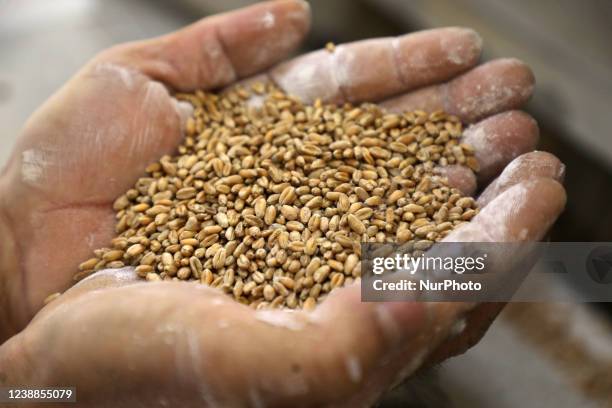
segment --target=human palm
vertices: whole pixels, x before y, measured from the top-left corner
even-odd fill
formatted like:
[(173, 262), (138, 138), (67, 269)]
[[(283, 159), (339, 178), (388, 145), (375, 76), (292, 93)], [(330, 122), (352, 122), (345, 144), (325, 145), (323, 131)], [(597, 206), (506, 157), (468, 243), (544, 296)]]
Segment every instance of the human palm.
[[(113, 200), (133, 185), (148, 164), (175, 150), (182, 137), (181, 127), (191, 108), (173, 99), (172, 92), (225, 87), (243, 79), (270, 80), (288, 92), (308, 101), (318, 97), (330, 102), (378, 101), (390, 110), (443, 109), (474, 125), (465, 131), (465, 140), (474, 146), (481, 168), (477, 175), (462, 167), (441, 168), (452, 184), (469, 194), (485, 189), (478, 200), (483, 209), (474, 221), (448, 238), (477, 241), (540, 240), (564, 206), (565, 196), (557, 181), (563, 177), (563, 166), (552, 155), (532, 151), (537, 141), (537, 125), (528, 115), (517, 110), (530, 96), (534, 80), (527, 66), (515, 60), (497, 60), (476, 67), (482, 43), (472, 30), (454, 28), (433, 30), (391, 39), (375, 39), (340, 46), (332, 53), (322, 50), (273, 66), (297, 45), (309, 27), (308, 9), (299, 1), (282, 1), (262, 4), (230, 14), (211, 17), (174, 34), (147, 41), (122, 45), (105, 51), (89, 63), (29, 120), (1, 181), (1, 204), (17, 249), (7, 279), (12, 324), (21, 330), (37, 312), (47, 294), (68, 289), (79, 262), (90, 256), (92, 249), (107, 245), (114, 234)], [(53, 348), (56, 362), (40, 369), (16, 368), (7, 379), (35, 384), (77, 384), (80, 396), (94, 404), (104, 390), (112, 394), (114, 406), (134, 406), (135, 401), (177, 405), (240, 406), (246, 405), (287, 406), (297, 400), (308, 406), (372, 401), (393, 383), (423, 366), (464, 350), (480, 337), (501, 306), (454, 304), (400, 304), (376, 305), (359, 302), (359, 288), (351, 287), (335, 291), (313, 314), (298, 312), (255, 312), (200, 285), (173, 283), (139, 283), (131, 270), (104, 271), (74, 287), (40, 312), (25, 330), (0, 347), (0, 362), (18, 360), (20, 350), (26, 349), (30, 360)], [(450, 339), (451, 326), (465, 316), (469, 325), (462, 335)], [(95, 367), (90, 376), (78, 374)]]

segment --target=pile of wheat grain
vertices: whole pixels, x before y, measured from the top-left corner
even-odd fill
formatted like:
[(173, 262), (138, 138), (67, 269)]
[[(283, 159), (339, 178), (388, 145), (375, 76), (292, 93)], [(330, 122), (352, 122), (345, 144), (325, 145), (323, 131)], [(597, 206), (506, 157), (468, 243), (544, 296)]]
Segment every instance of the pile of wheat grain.
[(266, 306), (310, 309), (332, 289), (360, 279), (360, 242), (417, 242), (423, 249), (441, 239), (459, 225), (470, 220), (477, 212), (475, 201), (447, 185), (446, 179), (436, 173), (436, 167), (461, 163), (477, 171), (477, 164), (470, 146), (461, 143), (462, 125), (457, 118), (441, 112), (428, 113), (420, 111), (389, 115), (374, 104), (334, 106), (317, 102), (308, 106), (268, 84), (256, 84), (249, 87), (236, 87), (221, 94), (199, 92), (176, 96), (193, 104), (195, 113), (186, 124), (186, 136), (175, 156), (166, 156), (146, 168), (147, 176), (139, 179), (133, 187), (115, 201), (117, 235), (108, 247), (94, 251), (94, 257), (82, 263), (75, 279), (79, 280), (100, 269), (135, 266), (138, 275), (149, 281), (172, 280), (196, 280), (224, 291), (240, 302), (259, 308)]

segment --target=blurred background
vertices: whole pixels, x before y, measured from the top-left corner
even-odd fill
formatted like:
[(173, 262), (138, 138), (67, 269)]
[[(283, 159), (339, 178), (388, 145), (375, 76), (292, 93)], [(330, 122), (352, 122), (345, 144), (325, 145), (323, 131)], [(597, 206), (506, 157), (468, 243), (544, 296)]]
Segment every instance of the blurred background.
[[(420, 29), (450, 25), (468, 26), (477, 30), (485, 40), (484, 60), (504, 55), (520, 58), (531, 66), (537, 78), (536, 92), (527, 109), (537, 119), (541, 129), (541, 149), (555, 153), (567, 166), (566, 185), (569, 197), (567, 209), (551, 234), (554, 241), (612, 241), (612, 135), (610, 131), (612, 102), (612, 2), (605, 0), (519, 0), (510, 2), (503, 0), (312, 0), (313, 29), (301, 51), (319, 48), (329, 41), (338, 43), (376, 36), (393, 36)], [(432, 372), (425, 373), (388, 397), (383, 406), (446, 407), (573, 407), (612, 406), (612, 306), (608, 304), (515, 304), (508, 306), (483, 341), (468, 353), (450, 360)], [(163, 34), (208, 15), (254, 3), (244, 0), (0, 0), (0, 168), (6, 161), (13, 143), (27, 117), (83, 64), (99, 51), (114, 44)], [(553, 281), (550, 290), (569, 290), (562, 281)]]

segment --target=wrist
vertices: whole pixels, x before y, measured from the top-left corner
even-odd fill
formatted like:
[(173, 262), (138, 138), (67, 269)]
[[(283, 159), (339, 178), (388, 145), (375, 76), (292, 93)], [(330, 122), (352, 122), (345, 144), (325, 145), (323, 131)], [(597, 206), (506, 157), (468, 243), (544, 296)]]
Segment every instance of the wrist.
[(18, 323), (16, 314), (18, 309), (16, 306), (18, 300), (16, 294), (20, 293), (17, 286), (21, 283), (16, 281), (15, 277), (19, 275), (18, 249), (15, 241), (10, 219), (5, 205), (4, 198), (5, 197), (3, 185), (0, 182), (0, 344), (19, 331), (21, 327)]
[(23, 351), (23, 339), (21, 335), (16, 335), (4, 342), (0, 347), (0, 386), (26, 386), (30, 384), (29, 378), (26, 372), (31, 369), (29, 357)]

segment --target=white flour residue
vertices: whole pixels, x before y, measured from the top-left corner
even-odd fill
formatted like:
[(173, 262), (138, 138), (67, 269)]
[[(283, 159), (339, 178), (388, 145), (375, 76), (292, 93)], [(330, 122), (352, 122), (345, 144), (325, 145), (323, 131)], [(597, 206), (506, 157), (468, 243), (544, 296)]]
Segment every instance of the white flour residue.
[(362, 370), (360, 362), (356, 356), (349, 356), (345, 361), (345, 365), (350, 380), (354, 383), (359, 383), (362, 378)]
[(172, 97), (171, 100), (174, 108), (178, 115), (179, 115), (180, 121), (181, 135), (185, 135), (186, 122), (189, 117), (193, 115), (194, 108), (189, 102), (185, 101), (180, 101)]
[(509, 163), (505, 168), (501, 174), (495, 181), (479, 198), (479, 202), (486, 203), (487, 201), (514, 184), (521, 181), (521, 174), (527, 174), (542, 177), (549, 177), (558, 180), (562, 180), (565, 170), (565, 166), (555, 159), (551, 161), (542, 157), (542, 153), (535, 151), (520, 156)]
[(450, 330), (450, 335), (454, 337), (460, 335), (465, 329), (467, 325), (466, 319), (463, 318), (456, 321), (452, 326)]
[(523, 183), (511, 187), (503, 193), (499, 195), (484, 208), (470, 223), (464, 224), (445, 237), (443, 241), (448, 242), (503, 242), (514, 241), (520, 238), (511, 236), (508, 229), (509, 221), (513, 214), (520, 213), (524, 207), (531, 204), (527, 201), (528, 189), (529, 183)]
[(273, 74), (273, 78), (286, 93), (298, 96), (305, 103), (312, 103), (315, 99), (320, 98), (326, 101), (333, 100), (338, 93), (338, 85), (331, 72), (332, 67), (330, 67), (331, 61), (330, 56), (333, 55), (326, 52), (322, 57), (321, 51), (307, 55), (282, 66)]
[(457, 46), (456, 41), (449, 41), (446, 36), (442, 36), (440, 42), (441, 49), (446, 52), (447, 58), (450, 62), (456, 65), (462, 65), (466, 63), (467, 57), (466, 53), (462, 44), (458, 45)]
[(179, 331), (179, 327), (174, 324), (170, 323), (165, 323), (156, 327), (156, 333), (160, 335), (162, 340), (164, 344), (169, 345), (175, 345), (176, 341), (176, 335)]
[(296, 312), (286, 311), (262, 310), (255, 311), (255, 319), (276, 327), (288, 329), (292, 331), (301, 331), (305, 326), (305, 322), (298, 320), (298, 315)]
[(219, 58), (222, 54), (222, 49), (219, 43), (215, 41), (204, 41), (203, 44), (203, 49), (205, 56), (209, 59), (213, 61)]
[(24, 182), (31, 185), (43, 185), (47, 179), (49, 172), (53, 166), (60, 170), (62, 166), (66, 166), (72, 159), (71, 155), (61, 154), (66, 158), (62, 161), (58, 160), (58, 155), (61, 153), (57, 147), (49, 146), (42, 146), (42, 147), (30, 149), (23, 151), (21, 155), (21, 177)]
[(512, 214), (520, 213), (524, 207), (530, 205), (527, 199), (528, 192), (527, 183), (523, 183), (512, 187), (494, 199), (481, 213), (475, 216), (479, 218), (478, 224), (486, 231), (493, 242), (505, 242), (513, 239), (509, 236), (507, 226), (509, 225), (508, 221)]
[(498, 135), (485, 131), (486, 122), (480, 124), (471, 126), (466, 129), (464, 133), (465, 141), (473, 147), (476, 153), (476, 156), (482, 168), (487, 168), (491, 166), (495, 163), (501, 162), (504, 158), (502, 153), (495, 141)]
[(85, 240), (88, 247), (93, 250), (94, 249), (95, 238), (94, 234), (90, 234), (92, 233), (88, 234)]
[(417, 370), (423, 363), (426, 357), (429, 353), (429, 349), (425, 347), (414, 354), (411, 359), (398, 373), (395, 378), (393, 384), (393, 388), (405, 380)]
[(394, 345), (400, 338), (400, 329), (397, 324), (395, 320), (387, 308), (383, 305), (378, 305), (374, 308), (376, 319), (383, 332), (387, 338)]
[[(214, 297), (211, 302), (213, 306), (220, 306), (226, 303), (221, 297)], [(202, 287), (205, 288), (208, 290), (209, 288), (205, 286)]]
[(492, 113), (502, 107), (507, 107), (511, 106), (511, 102), (519, 102), (524, 101), (531, 95), (533, 88), (533, 83), (528, 83), (514, 76), (507, 75), (508, 69), (514, 65), (520, 65), (520, 62), (513, 60), (503, 62), (505, 69), (501, 70), (481, 70), (480, 75), (480, 82), (484, 85), (479, 92), (472, 95), (467, 95), (460, 101), (455, 101), (458, 109), (462, 114), (472, 117), (480, 117), (486, 114)]
[(263, 16), (261, 20), (263, 27), (267, 29), (274, 27), (275, 23), (275, 17), (270, 11), (266, 11)]
[(498, 178), (496, 182), (498, 188), (502, 188), (514, 181), (520, 168), (525, 162), (525, 161), (529, 159), (525, 156), (516, 159), (510, 162), (504, 169), (502, 173)]
[(125, 268), (113, 269), (103, 269), (94, 273), (94, 274), (88, 276), (77, 283), (73, 287), (78, 287), (85, 284), (90, 281), (102, 277), (109, 277), (118, 282), (137, 282), (138, 278), (135, 272), (133, 267), (123, 267)]
[(135, 83), (134, 79), (136, 75), (141, 75), (139, 72), (132, 69), (126, 68), (116, 64), (105, 62), (97, 65), (93, 71), (97, 74), (107, 75), (109, 74), (113, 77), (118, 78), (121, 82), (128, 90), (133, 90)]
[(110, 154), (114, 154), (113, 146), (120, 145), (125, 137), (130, 132), (129, 125), (120, 120), (112, 121), (111, 122), (103, 120), (92, 122), (87, 120), (88, 116), (87, 112), (75, 116), (68, 132), (79, 135), (81, 143), (67, 146), (62, 145), (62, 166), (66, 168), (71, 168), (75, 165), (78, 166), (85, 163), (89, 166), (93, 154), (99, 157), (104, 157)]
[(87, 130), (84, 135), (88, 135), (93, 134), (93, 141), (92, 145), (95, 152), (100, 152), (101, 155), (105, 148), (105, 142), (104, 137), (106, 132), (102, 130), (93, 130), (93, 133), (90, 125), (87, 126)]
[(557, 180), (562, 181), (564, 180), (566, 171), (566, 167), (565, 164), (561, 163), (557, 172), (556, 177)]
[[(466, 29), (449, 29), (453, 35), (452, 37), (442, 36), (440, 44), (442, 50), (447, 53), (447, 60), (456, 65), (465, 65), (476, 58), (480, 53), (482, 46), (482, 39), (475, 31)], [(472, 38), (467, 39), (466, 35)]]
[(456, 65), (463, 65), (466, 61), (465, 54), (461, 48), (462, 47), (454, 47), (449, 50), (447, 54), (448, 58), (449, 61)]
[[(145, 86), (144, 93), (140, 107), (140, 115), (134, 115), (137, 117), (156, 117), (163, 116), (166, 107), (168, 106), (169, 94), (165, 87), (160, 83), (156, 81), (148, 81)], [(143, 127), (139, 128), (128, 140), (129, 144), (128, 149), (130, 156), (139, 154), (147, 149), (148, 146), (154, 146), (160, 143), (162, 135), (155, 126), (153, 126), (151, 121), (147, 120)]]
[(22, 180), (27, 183), (38, 183), (43, 177), (46, 168), (49, 164), (49, 160), (48, 157), (43, 150), (37, 149), (29, 149), (22, 152), (22, 159), (21, 172)]
[(349, 101), (351, 98), (349, 94), (353, 84), (362, 82), (358, 77), (360, 70), (363, 69), (355, 52), (350, 49), (352, 48), (342, 45), (340, 45), (335, 48), (334, 54), (327, 53), (331, 62), (330, 66), (336, 89), (335, 94), (346, 97)]
[(189, 358), (194, 376), (194, 381), (200, 388), (200, 394), (203, 401), (210, 402), (207, 388), (205, 386), (204, 375), (202, 369), (202, 360), (200, 346), (199, 336), (193, 328), (185, 332), (187, 340)]
[(224, 53), (219, 40), (213, 39), (205, 39), (202, 44), (202, 48), (204, 55), (204, 65), (203, 72), (206, 72), (206, 78), (194, 78), (194, 80), (204, 80), (208, 83), (214, 85), (224, 85), (235, 80), (237, 76), (232, 64)]
[[(281, 27), (278, 27), (277, 18), (273, 12), (266, 11), (260, 19), (260, 23), (261, 29), (271, 31), (267, 34), (273, 36), (269, 41), (265, 41), (258, 47), (253, 48), (249, 56), (251, 66), (262, 68), (268, 65), (273, 61), (277, 59), (279, 55), (283, 55), (294, 48), (300, 41), (303, 36), (303, 31), (304, 11), (288, 13), (283, 16)], [(289, 23), (293, 19), (293, 24)]]
[(143, 99), (142, 104), (147, 106), (150, 110), (151, 106), (157, 108), (164, 104), (169, 95), (167, 90), (162, 83), (155, 81), (149, 81), (146, 85), (145, 90), (145, 94)]

